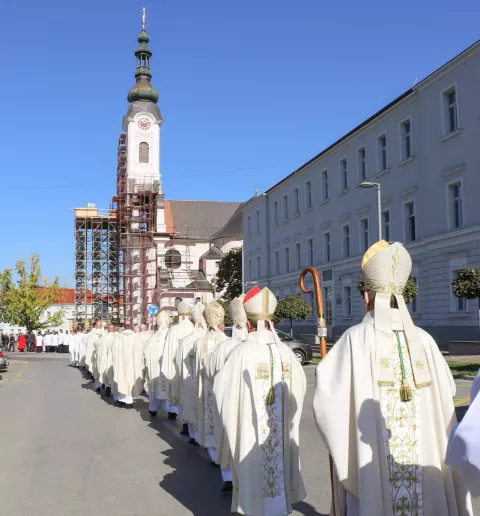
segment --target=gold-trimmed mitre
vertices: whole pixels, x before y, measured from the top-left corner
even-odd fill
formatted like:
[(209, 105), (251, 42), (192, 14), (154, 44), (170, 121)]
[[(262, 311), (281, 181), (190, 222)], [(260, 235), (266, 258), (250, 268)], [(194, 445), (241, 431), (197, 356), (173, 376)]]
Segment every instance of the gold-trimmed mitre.
[(217, 327), (224, 322), (224, 318), (225, 314), (223, 307), (216, 301), (211, 301), (205, 308), (203, 312), (203, 316), (205, 319), (208, 325), (213, 327)]
[[(425, 350), (418, 335), (418, 330), (414, 325), (403, 296), (404, 289), (410, 275), (412, 267), (412, 261), (408, 252), (400, 242), (389, 244), (382, 240), (373, 245), (365, 254), (362, 263), (362, 276), (365, 291), (375, 292), (374, 309), (375, 346), (377, 370), (377, 381), (379, 385), (393, 385), (394, 381), (393, 359), (394, 333), (392, 326), (392, 319), (391, 298), (394, 297), (397, 303), (404, 334), (408, 345), (409, 355), (413, 375), (417, 389), (427, 386), (431, 383), (431, 377), (426, 358)], [(402, 370), (402, 388), (405, 387), (404, 394), (410, 388)], [(406, 402), (410, 395), (405, 394)]]
[(250, 292), (245, 298), (243, 305), (248, 319), (255, 320), (261, 320), (272, 321), (277, 304), (277, 300), (273, 293), (266, 287), (263, 289), (258, 291), (249, 297)]
[(164, 310), (161, 310), (157, 315), (155, 319), (158, 326), (159, 327), (164, 328), (168, 327), (169, 321), (169, 317), (168, 313)]
[(183, 302), (180, 302), (177, 308), (178, 315), (184, 317), (189, 317), (191, 314), (192, 310), (192, 306), (185, 302), (186, 301), (181, 301)]
[(245, 328), (247, 325), (247, 316), (244, 308), (243, 301), (246, 295), (242, 294), (242, 295), (238, 297), (233, 299), (230, 303), (229, 308), (229, 312), (232, 319), (233, 325), (243, 327)]

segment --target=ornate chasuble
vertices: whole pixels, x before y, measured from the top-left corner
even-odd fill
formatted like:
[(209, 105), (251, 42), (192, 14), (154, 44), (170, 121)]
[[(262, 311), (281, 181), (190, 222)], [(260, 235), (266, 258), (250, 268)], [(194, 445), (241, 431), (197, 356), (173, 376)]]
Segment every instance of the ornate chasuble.
[[(422, 470), (420, 422), (420, 393), (415, 389), (408, 349), (403, 332), (398, 332), (401, 350), (400, 354), (395, 331), (392, 339), (393, 353), (394, 385), (380, 386), (380, 396), (381, 410), (384, 420), (384, 437), (387, 457), (392, 505), (394, 516), (422, 516)], [(402, 363), (403, 361), (404, 372), (413, 392), (412, 400), (405, 402), (400, 400), (400, 390), (402, 383)]]
[[(261, 492), (263, 497), (264, 515), (281, 516), (288, 514), (285, 491), (285, 485), (283, 471), (283, 442), (284, 438), (283, 425), (282, 363), (278, 349), (275, 344), (264, 345), (265, 350), (262, 354), (266, 360), (257, 363), (256, 388), (254, 393), (255, 410), (257, 414), (257, 431), (261, 450), (260, 463), (260, 480), (263, 484)], [(267, 397), (272, 385), (274, 386), (275, 398), (273, 404), (267, 404)]]

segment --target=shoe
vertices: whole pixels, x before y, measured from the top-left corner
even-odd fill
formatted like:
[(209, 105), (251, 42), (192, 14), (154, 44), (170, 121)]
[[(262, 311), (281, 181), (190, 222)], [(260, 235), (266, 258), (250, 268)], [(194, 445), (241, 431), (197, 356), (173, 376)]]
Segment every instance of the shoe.
[(101, 389), (105, 389), (105, 384), (102, 384), (101, 387)]
[(128, 409), (133, 409), (133, 403), (131, 404), (126, 404), (125, 402), (125, 408)]
[(123, 408), (125, 408), (126, 403), (125, 405), (125, 403), (120, 401), (116, 401), (115, 405), (118, 407)]
[(96, 393), (99, 394), (101, 393), (101, 388), (99, 387), (97, 388), (96, 389)]
[(168, 415), (168, 419), (172, 419), (173, 420), (177, 418), (177, 414), (175, 413), (170, 413), (169, 411)]
[(111, 387), (106, 387), (105, 391), (105, 395), (108, 396), (112, 395), (111, 394)]
[(199, 446), (197, 442), (196, 443), (195, 439), (191, 439), (188, 441), (188, 445), (189, 444), (193, 446)]
[(233, 485), (231, 481), (225, 481), (221, 490), (222, 493), (229, 493), (233, 492)]
[(156, 418), (157, 414), (157, 411), (149, 411), (149, 413), (152, 418)]
[(212, 461), (210, 461), (210, 465), (213, 467), (218, 468), (220, 468), (220, 465), (216, 464), (216, 462)]
[(181, 432), (180, 430), (180, 435), (189, 435), (188, 426), (188, 424), (186, 423), (184, 423)]

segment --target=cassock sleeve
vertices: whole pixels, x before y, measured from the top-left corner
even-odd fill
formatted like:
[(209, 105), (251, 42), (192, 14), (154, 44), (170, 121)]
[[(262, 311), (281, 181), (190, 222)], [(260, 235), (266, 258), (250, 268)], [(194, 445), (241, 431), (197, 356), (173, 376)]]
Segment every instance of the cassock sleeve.
[(351, 332), (347, 331), (319, 364), (316, 370), (316, 381), (313, 406), (315, 420), (317, 427), (334, 462), (339, 479), (346, 489), (358, 498), (358, 475), (356, 462), (357, 452), (356, 422), (353, 398), (353, 387), (352, 382), (353, 370), (351, 366), (352, 357), (351, 350)]

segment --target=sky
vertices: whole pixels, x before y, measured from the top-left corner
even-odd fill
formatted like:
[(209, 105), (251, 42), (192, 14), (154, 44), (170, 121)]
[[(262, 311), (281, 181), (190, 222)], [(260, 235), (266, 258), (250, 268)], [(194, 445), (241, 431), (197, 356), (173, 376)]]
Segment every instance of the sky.
[(55, 0), (5, 0), (0, 3), (0, 65), (3, 73), (0, 88), (2, 122), (0, 129), (0, 271), (35, 252), (40, 255), (44, 274), (51, 278), (58, 275), (62, 284), (73, 288), (73, 209), (91, 202), (107, 210), (115, 190), (117, 141), (128, 105), (126, 96), (134, 82), (136, 38), (141, 28), (141, 9), (147, 7), (147, 31), (151, 39), (153, 84), (160, 93), (159, 105), (164, 119), (161, 135), (161, 171), (166, 199), (244, 201), (257, 190), (264, 191), (479, 38), (480, 3), (476, 0), (463, 0), (454, 5), (443, 0), (405, 0), (401, 2), (338, 0), (245, 0), (241, 3), (230, 0), (113, 0), (70, 2)]

